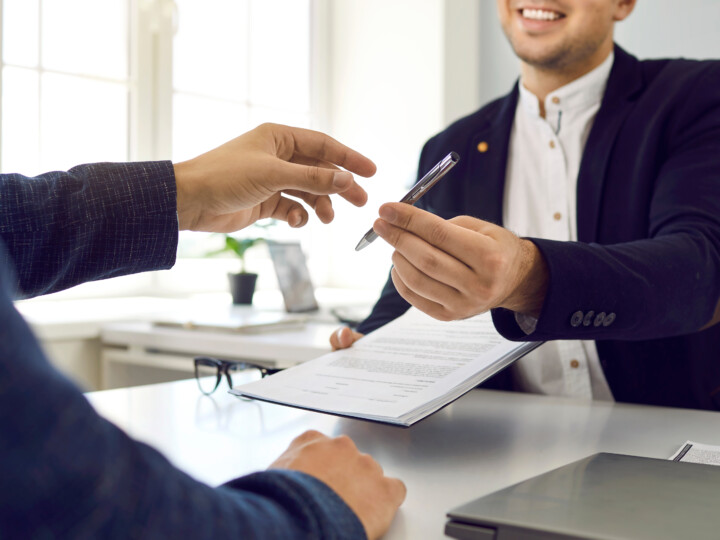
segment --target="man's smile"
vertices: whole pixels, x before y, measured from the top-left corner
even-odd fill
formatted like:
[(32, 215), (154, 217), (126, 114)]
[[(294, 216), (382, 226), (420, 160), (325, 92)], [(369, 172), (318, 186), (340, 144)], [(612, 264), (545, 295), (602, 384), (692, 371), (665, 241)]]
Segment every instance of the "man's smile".
[(531, 20), (544, 21), (552, 21), (560, 19), (565, 17), (565, 15), (559, 12), (551, 10), (545, 9), (521, 8), (523, 9), (518, 10), (520, 14), (523, 18)]

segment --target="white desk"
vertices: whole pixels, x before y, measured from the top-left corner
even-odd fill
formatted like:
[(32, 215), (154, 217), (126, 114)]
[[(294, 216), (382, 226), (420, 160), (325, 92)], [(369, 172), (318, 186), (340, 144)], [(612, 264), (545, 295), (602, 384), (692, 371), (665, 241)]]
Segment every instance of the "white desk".
[(100, 333), (101, 353), (101, 388), (115, 388), (191, 377), (193, 368), (192, 358), (201, 355), (227, 359), (257, 362), (272, 367), (288, 367), (330, 352), (329, 337), (341, 325), (330, 312), (330, 306), (344, 305), (369, 312), (370, 307), (347, 295), (336, 294), (335, 305), (328, 299), (320, 312), (296, 316), (308, 317), (308, 323), (298, 328), (247, 334), (235, 332), (204, 331), (196, 329), (168, 328), (155, 325), (151, 322), (178, 318), (191, 320), (194, 314), (212, 313), (219, 319), (260, 312), (287, 316), (283, 309), (270, 305), (250, 306), (231, 306), (224, 297), (182, 304), (176, 301), (174, 313), (167, 308), (164, 314), (157, 313), (139, 322), (117, 322), (104, 325)]
[(254, 334), (177, 329), (160, 327), (148, 322), (138, 323), (116, 323), (105, 326), (100, 333), (103, 346), (114, 345), (146, 352), (174, 354), (215, 356), (230, 359), (261, 361), (271, 366), (286, 367), (317, 357), (331, 350), (329, 340), (331, 333), (341, 325), (337, 322), (309, 322), (300, 328), (280, 331), (271, 331)]
[(232, 306), (228, 293), (204, 294), (183, 298), (136, 297), (74, 300), (39, 298), (18, 302), (17, 306), (32, 326), (54, 364), (85, 388), (91, 389), (119, 387), (165, 381), (192, 376), (192, 356), (207, 354), (228, 358), (261, 361), (271, 365), (289, 365), (318, 356), (329, 350), (329, 335), (340, 325), (330, 313), (331, 307), (356, 310), (368, 314), (375, 294), (362, 290), (328, 289), (318, 288), (316, 294), (323, 311), (312, 315), (313, 322), (301, 331), (276, 333), (247, 337), (202, 333), (195, 331), (162, 331), (153, 327), (151, 321), (169, 320), (182, 314), (196, 315), (230, 313), (235, 311), (256, 310), (285, 313), (280, 292), (276, 290), (257, 291), (253, 307)]
[(422, 539), (443, 538), (445, 512), (458, 504), (600, 451), (666, 458), (688, 439), (720, 446), (720, 413), (588, 402), (523, 394), (474, 390), (438, 413), (406, 429), (312, 413), (265, 403), (242, 401), (224, 392), (224, 385), (211, 397), (201, 396), (193, 380), (91, 393), (87, 396), (99, 412), (136, 437), (159, 449), (177, 466), (202, 481), (215, 485), (243, 474), (266, 468), (299, 433), (311, 428), (329, 435), (349, 434), (361, 450), (372, 454), (390, 475), (402, 478), (409, 493), (386, 538), (393, 539)]
[[(212, 356), (225, 359), (256, 362), (271, 367), (288, 367), (317, 357), (330, 351), (329, 337), (341, 324), (336, 322), (309, 322), (299, 329), (253, 334), (176, 329), (159, 327), (149, 322), (134, 323), (117, 323), (108, 325), (102, 329), (101, 338), (102, 388), (111, 388), (141, 384), (153, 375), (147, 369), (163, 370), (153, 382), (173, 380), (172, 372), (177, 374), (174, 379), (193, 377), (193, 356)], [(135, 380), (138, 369), (145, 371), (139, 380)]]

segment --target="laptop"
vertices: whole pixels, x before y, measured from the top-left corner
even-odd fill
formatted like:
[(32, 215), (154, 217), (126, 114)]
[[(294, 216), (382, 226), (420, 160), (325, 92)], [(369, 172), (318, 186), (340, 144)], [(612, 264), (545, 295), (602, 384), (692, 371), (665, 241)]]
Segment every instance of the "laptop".
[(290, 242), (267, 241), (267, 243), (285, 305), (285, 310), (290, 313), (298, 313), (315, 311), (319, 309), (314, 293), (314, 288), (310, 276), (305, 256), (298, 241)]
[(606, 453), (599, 453), (485, 496), (450, 510), (444, 534), (460, 540), (592, 539), (685, 539), (720, 538), (720, 467), (716, 466)]

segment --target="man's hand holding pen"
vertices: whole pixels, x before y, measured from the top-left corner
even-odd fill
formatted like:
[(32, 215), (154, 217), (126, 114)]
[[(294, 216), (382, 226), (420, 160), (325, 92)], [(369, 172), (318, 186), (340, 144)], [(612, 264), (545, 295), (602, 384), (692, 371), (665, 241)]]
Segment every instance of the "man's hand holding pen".
[(388, 203), (379, 208), (380, 217), (373, 226), (377, 234), (395, 248), (392, 258), (393, 268), (391, 273), (394, 285), (403, 298), (418, 309), (439, 320), (452, 320), (463, 319), (499, 307), (537, 317), (540, 313), (547, 288), (547, 268), (540, 252), (531, 241), (522, 239), (502, 227), (468, 216), (461, 216), (447, 220), (406, 204)]

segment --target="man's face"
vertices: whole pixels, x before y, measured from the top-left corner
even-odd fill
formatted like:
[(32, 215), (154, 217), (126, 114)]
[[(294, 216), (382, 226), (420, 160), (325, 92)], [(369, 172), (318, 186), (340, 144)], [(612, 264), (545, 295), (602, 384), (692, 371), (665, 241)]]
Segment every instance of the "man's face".
[(497, 0), (498, 14), (503, 29), (517, 56), (527, 64), (545, 70), (571, 70), (582, 69), (586, 63), (592, 65), (599, 55), (604, 58), (612, 47), (613, 31), (614, 22), (624, 19), (633, 9), (635, 0)]

